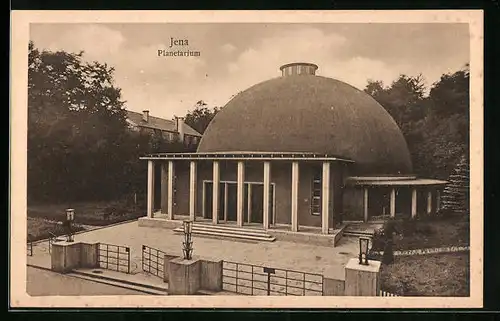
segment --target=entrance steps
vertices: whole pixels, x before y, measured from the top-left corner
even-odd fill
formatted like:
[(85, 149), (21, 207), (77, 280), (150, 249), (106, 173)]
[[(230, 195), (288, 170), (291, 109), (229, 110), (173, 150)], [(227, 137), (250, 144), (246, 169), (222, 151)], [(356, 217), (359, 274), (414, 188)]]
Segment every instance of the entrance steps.
[[(233, 226), (212, 225), (206, 224), (194, 223), (192, 227), (192, 231), (193, 235), (198, 235), (211, 237), (224, 238), (228, 238), (244, 240), (273, 242), (277, 239), (263, 230), (244, 228)], [(173, 230), (174, 232), (179, 234), (183, 234), (183, 227), (178, 227)]]
[(349, 230), (345, 230), (343, 234), (343, 236), (348, 237), (369, 237), (369, 238), (373, 237), (373, 233), (363, 232)]
[(343, 233), (344, 236), (349, 237), (365, 237), (372, 238), (376, 230), (383, 226), (382, 225), (377, 223), (370, 222), (368, 223), (352, 223), (347, 226)]
[[(168, 295), (168, 283), (163, 283), (160, 285), (153, 285), (152, 282), (144, 282), (143, 278), (137, 277), (137, 275), (126, 274), (118, 272), (114, 273), (108, 273), (113, 271), (98, 269), (93, 269), (104, 273), (102, 274), (95, 274), (95, 271), (84, 269), (76, 269), (66, 275), (86, 280), (122, 288), (153, 295)], [(137, 280), (133, 280), (134, 276)]]

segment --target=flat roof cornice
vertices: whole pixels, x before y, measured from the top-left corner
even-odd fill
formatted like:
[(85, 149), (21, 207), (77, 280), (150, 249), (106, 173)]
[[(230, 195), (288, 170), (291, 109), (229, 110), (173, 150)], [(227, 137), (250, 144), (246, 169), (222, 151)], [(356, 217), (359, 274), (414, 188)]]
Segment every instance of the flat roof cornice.
[(354, 161), (332, 155), (306, 152), (302, 153), (298, 152), (215, 152), (211, 153), (161, 153), (151, 154), (140, 157), (141, 160), (177, 160), (181, 159), (190, 160), (284, 160), (282, 161), (299, 160), (326, 161), (337, 161), (341, 162), (354, 163)]

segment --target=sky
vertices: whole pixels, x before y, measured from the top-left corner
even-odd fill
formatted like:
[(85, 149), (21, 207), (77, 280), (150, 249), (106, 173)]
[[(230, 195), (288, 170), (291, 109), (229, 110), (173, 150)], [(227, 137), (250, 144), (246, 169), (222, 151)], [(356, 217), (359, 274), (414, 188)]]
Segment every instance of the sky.
[[(442, 74), (455, 72), (469, 62), (470, 47), (468, 24), (448, 23), (390, 24), (383, 23), (333, 24), (329, 23), (313, 24), (296, 23), (292, 24), (240, 24), (228, 23), (150, 24), (146, 23), (126, 24), (32, 24), (30, 28), (30, 40), (34, 41), (36, 48), (54, 51), (84, 52), (84, 60), (106, 63), (115, 68), (115, 84), (122, 89), (122, 99), (126, 101), (126, 109), (136, 111), (149, 110), (151, 115), (171, 119), (174, 115), (182, 116), (194, 108), (197, 101), (204, 100), (209, 107), (223, 106), (236, 94), (257, 83), (280, 76), (279, 66), (296, 61), (316, 63), (319, 67), (317, 75), (338, 79), (361, 89), (365, 87), (368, 80), (382, 80), (387, 86), (401, 74), (412, 76), (422, 74), (428, 87), (440, 79)], [(158, 50), (199, 51), (200, 56), (186, 57), (158, 56)], [(170, 47), (171, 38), (187, 40), (187, 45)]]

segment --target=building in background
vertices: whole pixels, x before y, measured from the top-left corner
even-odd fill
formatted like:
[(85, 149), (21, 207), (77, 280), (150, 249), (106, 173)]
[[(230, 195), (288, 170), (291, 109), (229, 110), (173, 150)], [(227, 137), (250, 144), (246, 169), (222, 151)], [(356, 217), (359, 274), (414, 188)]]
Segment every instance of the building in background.
[(148, 110), (144, 110), (142, 114), (132, 111), (127, 111), (127, 122), (132, 130), (144, 133), (155, 134), (170, 142), (174, 142), (176, 141), (183, 142), (185, 146), (190, 146), (197, 145), (200, 141), (202, 135), (184, 122), (183, 118), (179, 117), (175, 117), (174, 120), (169, 120), (157, 117), (151, 116)]
[[(441, 180), (417, 178), (413, 173), (410, 155), (404, 136), (396, 123), (385, 109), (369, 95), (341, 81), (316, 75), (317, 66), (309, 63), (293, 63), (281, 66), (282, 76), (255, 85), (235, 96), (213, 119), (204, 133), (196, 153), (163, 153), (148, 155), (141, 158), (148, 161), (148, 202), (147, 217), (140, 220), (149, 226), (161, 221), (179, 222), (187, 218), (209, 226), (232, 226), (238, 228), (249, 227), (271, 233), (282, 231), (288, 233), (314, 233), (331, 238), (350, 221), (368, 221), (391, 217), (415, 217), (421, 213), (431, 215), (439, 209), (440, 193), (446, 182)], [(153, 174), (155, 166), (161, 166), (161, 182), (155, 184)], [(161, 188), (160, 199), (155, 208), (154, 188)]]

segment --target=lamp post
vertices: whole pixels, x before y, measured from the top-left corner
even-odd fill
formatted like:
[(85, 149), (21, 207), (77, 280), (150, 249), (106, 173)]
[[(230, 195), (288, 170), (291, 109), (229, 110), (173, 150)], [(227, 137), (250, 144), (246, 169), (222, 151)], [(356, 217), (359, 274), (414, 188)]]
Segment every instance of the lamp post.
[(187, 260), (191, 260), (192, 258), (193, 247), (192, 246), (192, 237), (191, 239), (192, 233), (192, 224), (193, 222), (189, 220), (185, 220), (183, 223), (184, 231), (184, 238), (183, 247), (184, 259)]
[(367, 253), (368, 255), (368, 250), (369, 238), (361, 237), (359, 239), (360, 252), (359, 253), (359, 264), (364, 265), (369, 265), (368, 260)]
[(66, 210), (66, 215), (67, 233), (67, 242), (73, 242), (74, 240), (73, 238), (72, 223), (74, 220), (74, 209), (69, 208), (67, 209)]

